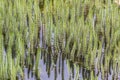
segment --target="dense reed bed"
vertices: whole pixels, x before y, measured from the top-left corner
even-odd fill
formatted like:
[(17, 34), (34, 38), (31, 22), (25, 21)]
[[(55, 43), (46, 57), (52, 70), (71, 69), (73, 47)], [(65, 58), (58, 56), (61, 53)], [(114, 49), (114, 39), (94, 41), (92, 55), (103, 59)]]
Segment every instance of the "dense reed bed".
[[(74, 63), (74, 64), (78, 64), (83, 65), (86, 69), (90, 71), (90, 80), (96, 80), (97, 78), (93, 71), (96, 67), (102, 74), (102, 79), (105, 80), (107, 75), (111, 72), (111, 68), (114, 76), (113, 78), (116, 79), (120, 73), (119, 69), (120, 61), (119, 51), (120, 45), (120, 15), (119, 8), (114, 2), (114, 0), (0, 0), (0, 45), (1, 43), (0, 50), (0, 79), (3, 80), (9, 79), (11, 80), (15, 80), (19, 78), (24, 80), (24, 68), (26, 67), (30, 70), (36, 75), (36, 79), (40, 79), (40, 66), (39, 61), (41, 55), (51, 55), (52, 62), (50, 63), (55, 65), (54, 59), (58, 58), (59, 53), (62, 53), (66, 59)], [(80, 68), (75, 65), (77, 71)], [(77, 73), (75, 79), (76, 80), (78, 79)]]

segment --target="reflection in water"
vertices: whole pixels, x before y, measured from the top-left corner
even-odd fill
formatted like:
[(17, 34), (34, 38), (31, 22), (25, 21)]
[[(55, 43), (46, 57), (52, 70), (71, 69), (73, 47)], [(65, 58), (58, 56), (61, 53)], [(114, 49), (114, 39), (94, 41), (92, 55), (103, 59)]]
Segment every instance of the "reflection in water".
[[(97, 66), (98, 60), (96, 57), (96, 61), (94, 67), (91, 69), (87, 69), (87, 68), (82, 65), (84, 64), (77, 64), (77, 63), (70, 60), (66, 58), (64, 53), (59, 52), (58, 54), (54, 53), (55, 54), (57, 54), (53, 56), (51, 52), (53, 51), (49, 51), (47, 54), (43, 53), (45, 54), (41, 56), (40, 63), (41, 72), (40, 76), (41, 80), (75, 80), (76, 78), (76, 74), (78, 78), (77, 80), (82, 80), (80, 79), (85, 80), (85, 79), (88, 80), (96, 79), (99, 80), (112, 80), (113, 78), (116, 79), (116, 77), (120, 77), (118, 76), (115, 77), (113, 71), (111, 64), (112, 66), (112, 59), (110, 62), (111, 66), (110, 64), (111, 67), (109, 68), (110, 70), (105, 72), (104, 70), (104, 76), (102, 70), (98, 70)], [(78, 70), (77, 68), (78, 68), (80, 69)], [(78, 74), (77, 74), (77, 70), (78, 72)], [(78, 66), (76, 67), (74, 66)]]
[[(43, 55), (41, 61), (40, 59), (41, 69), (41, 73), (40, 77), (41, 75), (41, 80), (68, 80), (69, 75), (68, 73), (65, 57), (61, 54), (63, 53), (59, 53), (58, 55), (55, 53), (57, 55), (55, 55), (52, 56), (52, 55), (49, 50), (49, 53), (47, 55)], [(42, 62), (45, 60), (44, 59), (48, 59), (44, 62), (46, 63)]]
[[(40, 75), (40, 80), (97, 80), (95, 79), (100, 80), (113, 80), (111, 79), (116, 80), (116, 79), (118, 80), (120, 79), (119, 77), (120, 73), (116, 70), (120, 70), (118, 68), (118, 64), (116, 64), (116, 68), (114, 71), (113, 67), (114, 68), (113, 64), (113, 60), (112, 57), (109, 61), (109, 70), (100, 69), (102, 68), (103, 60), (100, 60), (96, 57), (94, 65), (91, 66), (91, 69), (90, 69), (86, 67), (85, 66), (85, 59), (82, 55), (80, 58), (80, 59), (73, 61), (67, 57), (65, 56), (69, 56), (65, 54), (61, 51), (60, 51), (57, 53), (53, 52), (51, 47), (47, 46), (45, 50), (43, 49), (42, 48), (41, 56), (39, 64), (41, 65), (39, 65), (40, 71), (39, 69)], [(24, 79), (27, 80), (38, 80), (36, 75), (34, 73), (35, 58), (34, 56), (32, 60), (33, 64), (32, 62), (33, 66), (29, 65), (28, 66), (24, 68)], [(101, 55), (101, 59), (103, 59), (103, 55)], [(98, 67), (99, 63), (101, 64), (100, 67)], [(117, 72), (117, 76), (116, 74)]]
[[(58, 53), (54, 53), (54, 55), (52, 55), (52, 51), (49, 47), (49, 51), (46, 55), (46, 52), (41, 54), (43, 54), (41, 57), (40, 62), (41, 66), (40, 64), (41, 70), (41, 76), (40, 74), (41, 80), (73, 80), (75, 77), (76, 73), (76, 69), (74, 69), (74, 62), (70, 60), (66, 59), (65, 54), (60, 52), (57, 54)], [(82, 70), (79, 70), (80, 76), (82, 76), (80, 71)], [(86, 74), (85, 72), (84, 75)]]
[(32, 74), (34, 73), (30, 70), (29, 72), (28, 68), (24, 68), (24, 80), (36, 80), (35, 75)]
[[(52, 39), (51, 42), (51, 46), (49, 45), (42, 45), (45, 44), (43, 36), (45, 35), (43, 34), (44, 28), (42, 27), (39, 34), (41, 40), (40, 41), (41, 53), (41, 57), (39, 62), (39, 66), (40, 70), (39, 69), (40, 75), (40, 80), (119, 80), (120, 78), (120, 74), (118, 70), (119, 70), (118, 63), (117, 64), (113, 63), (113, 58), (110, 59), (107, 64), (108, 64), (107, 67), (109, 67), (108, 70), (106, 70), (105, 65), (106, 65), (105, 60), (105, 54), (106, 53), (102, 52), (100, 60), (96, 55), (96, 58), (93, 66), (92, 64), (91, 66), (90, 62), (90, 58), (87, 60), (85, 58), (85, 56), (81, 55), (80, 56), (80, 57), (75, 56), (74, 60), (72, 60), (70, 59), (70, 55), (68, 55), (61, 51), (63, 50), (61, 49), (58, 51), (55, 50), (54, 43), (54, 34), (52, 34), (53, 41)], [(34, 75), (35, 55), (31, 55), (32, 65), (27, 65), (27, 68), (24, 68), (24, 72), (25, 76), (24, 79), (27, 80), (38, 80), (36, 75)], [(85, 61), (87, 61), (87, 67)], [(89, 66), (91, 68), (86, 68)], [(115, 64), (115, 66), (112, 65)]]

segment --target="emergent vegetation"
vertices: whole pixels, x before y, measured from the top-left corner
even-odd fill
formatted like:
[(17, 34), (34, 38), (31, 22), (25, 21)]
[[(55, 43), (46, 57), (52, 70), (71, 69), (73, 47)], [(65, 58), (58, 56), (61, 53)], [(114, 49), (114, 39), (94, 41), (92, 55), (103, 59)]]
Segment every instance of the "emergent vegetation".
[[(0, 0), (0, 45), (1, 43), (0, 50), (0, 79), (3, 80), (9, 79), (11, 80), (15, 80), (20, 77), (22, 79), (24, 79), (24, 67), (26, 67), (31, 70), (32, 70), (35, 75), (36, 75), (37, 79), (40, 79), (40, 71), (39, 62), (42, 52), (46, 52), (43, 54), (52, 54), (52, 59), (56, 58), (59, 54), (60, 51), (67, 58), (65, 59), (72, 61), (75, 65), (79, 64), (84, 66), (87, 70), (90, 70), (90, 78), (91, 80), (95, 80), (98, 78), (94, 76), (93, 70), (95, 69), (95, 65), (102, 74), (102, 79), (104, 80), (107, 72), (107, 75), (112, 68), (114, 79), (118, 78), (120, 63), (120, 16), (119, 7), (114, 2), (114, 0)], [(78, 74), (77, 73), (74, 80), (78, 80)], [(75, 66), (78, 71), (79, 67)], [(51, 53), (49, 52), (51, 49)]]

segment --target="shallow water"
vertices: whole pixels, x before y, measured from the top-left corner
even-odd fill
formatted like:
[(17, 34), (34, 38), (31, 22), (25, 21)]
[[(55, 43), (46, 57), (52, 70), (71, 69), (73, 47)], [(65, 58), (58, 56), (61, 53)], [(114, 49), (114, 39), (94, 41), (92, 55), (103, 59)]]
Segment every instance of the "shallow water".
[[(41, 55), (41, 58), (39, 64), (40, 80), (88, 80), (92, 80), (93, 78), (91, 79), (91, 72), (93, 72), (94, 76), (93, 76), (95, 80), (96, 79), (99, 80), (103, 80), (104, 77), (104, 80), (119, 80), (120, 79), (118, 74), (118, 79), (116, 77), (115, 79), (115, 75), (117, 77), (114, 73), (113, 75), (113, 71), (111, 67), (111, 71), (110, 69), (111, 73), (110, 72), (105, 74), (104, 76), (102, 73), (103, 72), (97, 69), (97, 65), (95, 65), (95, 66), (94, 70), (89, 70), (86, 68), (82, 66), (84, 65), (80, 64), (76, 63), (78, 62), (74, 62), (64, 57), (65, 56), (60, 53), (56, 59), (52, 59), (52, 56), (49, 54), (45, 55), (47, 54)], [(24, 72), (25, 76), (24, 79), (27, 80), (37, 80), (36, 76), (34, 74), (34, 72), (33, 74), (31, 69), (28, 74), (28, 68), (24, 68)], [(97, 64), (98, 61), (96, 57), (95, 62)]]
[[(43, 35), (44, 37), (43, 30), (43, 26), (40, 31), (40, 43), (39, 47), (40, 46), (42, 50), (41, 52), (41, 56), (39, 62), (38, 72), (40, 73), (39, 76), (40, 76), (40, 80), (120, 80), (120, 74), (117, 75), (115, 71), (114, 72), (112, 65), (114, 64), (112, 63), (109, 64), (109, 69), (106, 73), (103, 69), (102, 71), (101, 66), (103, 66), (105, 53), (104, 52), (104, 44), (103, 47), (101, 57), (100, 61), (97, 56), (94, 61), (94, 65), (92, 69), (88, 69), (88, 68), (84, 66), (86, 66), (84, 61), (82, 57), (78, 60), (74, 60), (74, 61), (69, 58), (69, 55), (67, 55), (63, 52), (61, 50), (60, 52), (61, 48), (58, 53), (55, 52), (54, 45), (54, 33), (52, 33), (51, 38), (51, 46), (44, 45), (43, 43), (45, 43), (44, 40)], [(24, 80), (38, 80), (37, 76), (34, 73), (34, 66), (33, 64), (32, 68), (29, 69), (29, 67), (25, 67), (24, 70)], [(34, 65), (35, 63), (35, 59), (34, 59), (33, 63), (34, 61)], [(103, 70), (104, 71), (104, 75), (103, 72)], [(118, 73), (120, 73), (119, 71)]]
[[(98, 57), (95, 58), (94, 63), (94, 67), (93, 69), (89, 69), (87, 68), (83, 59), (75, 60), (74, 61), (72, 60), (68, 57), (70, 55), (66, 55), (64, 52), (60, 51), (62, 49), (60, 49), (58, 53), (55, 52), (54, 47), (54, 41), (54, 34), (50, 35), (52, 36), (51, 43), (51, 45), (50, 47), (43, 44), (44, 43), (43, 34), (44, 36), (42, 29), (40, 31), (40, 45), (39, 45), (41, 48), (41, 54), (39, 62), (38, 73), (39, 71), (40, 80), (97, 80), (120, 80), (120, 73), (118, 68), (117, 67), (119, 66), (116, 66), (116, 69), (113, 69), (113, 63), (110, 63), (109, 65), (109, 69), (106, 73), (105, 71), (101, 69), (101, 67), (103, 64), (104, 60), (103, 60), (105, 55), (104, 50), (103, 48), (102, 51), (101, 58), (99, 61)], [(24, 74), (24, 80), (39, 80), (39, 79), (35, 74), (35, 70), (34, 72), (35, 66), (35, 62), (36, 58), (35, 55), (32, 62), (33, 62), (32, 68), (26, 65), (25, 66), (23, 70)], [(4, 49), (3, 54), (4, 52), (3, 56), (4, 62), (6, 59), (6, 52)], [(22, 80), (19, 74), (18, 74), (17, 78), (18, 80)], [(99, 69), (98, 67), (99, 65)], [(104, 71), (104, 75), (103, 73)], [(103, 47), (104, 49), (104, 46)]]

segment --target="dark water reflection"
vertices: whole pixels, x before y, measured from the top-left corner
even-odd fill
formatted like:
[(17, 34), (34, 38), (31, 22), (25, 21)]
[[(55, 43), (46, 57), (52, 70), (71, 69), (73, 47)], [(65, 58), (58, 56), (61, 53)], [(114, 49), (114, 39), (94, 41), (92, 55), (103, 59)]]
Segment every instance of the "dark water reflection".
[[(79, 60), (76, 55), (74, 61), (69, 58), (69, 55), (68, 55), (61, 51), (63, 49), (61, 49), (57, 51), (55, 49), (53, 43), (54, 45), (54, 41), (50, 41), (52, 45), (51, 46), (45, 45), (43, 47), (43, 44), (45, 44), (44, 40), (43, 38), (44, 34), (42, 34), (44, 30), (43, 29), (45, 28), (41, 28), (40, 35), (39, 35), (41, 39), (40, 42), (40, 46), (42, 49), (41, 51), (41, 55), (39, 63), (39, 71), (37, 72), (40, 72), (39, 77), (40, 75), (40, 79), (37, 78), (37, 76), (35, 76), (34, 67), (34, 65), (31, 66), (33, 67), (28, 67), (24, 68), (24, 79), (27, 80), (120, 80), (119, 74), (120, 76), (119, 71), (117, 76), (116, 72), (118, 72), (114, 70), (112, 66), (113, 66), (112, 58), (109, 63), (109, 70), (105, 71), (106, 70), (101, 69), (101, 65), (102, 67), (104, 64), (104, 56), (105, 56), (103, 52), (101, 55), (101, 59), (99, 60), (96, 56), (95, 62), (94, 60), (94, 64), (91, 69), (89, 69), (86, 67), (85, 60), (84, 56), (80, 56)], [(35, 63), (35, 57), (32, 62), (34, 62), (33, 64)], [(52, 37), (53, 39), (54, 40), (54, 34)], [(103, 70), (104, 71), (104, 75), (103, 72)], [(117, 67), (116, 70), (118, 69)], [(90, 61), (89, 59), (88, 61)], [(98, 67), (99, 65), (99, 69)]]
[(24, 68), (24, 80), (36, 80), (36, 78), (32, 71), (31, 69), (30, 72), (29, 72), (28, 68)]
[(43, 80), (68, 80), (69, 78), (69, 73), (68, 75), (69, 72), (67, 68), (67, 63), (65, 59), (64, 58), (66, 57), (62, 56), (62, 53), (60, 53), (52, 55), (51, 53), (47, 53), (46, 55), (46, 53), (42, 53), (42, 55), (40, 61), (41, 69), (41, 73), (40, 78)]
[[(42, 49), (39, 63), (38, 72), (40, 72), (39, 77), (40, 75), (40, 79), (35, 74), (35, 62), (36, 58), (34, 55), (33, 59), (31, 59), (33, 64), (32, 65), (32, 66), (27, 65), (27, 62), (26, 64), (23, 70), (24, 70), (24, 78), (23, 80), (116, 80), (120, 80), (120, 74), (118, 64), (114, 66), (117, 66), (113, 68), (113, 64), (112, 59), (110, 60), (109, 65), (109, 70), (105, 71), (104, 70), (100, 69), (98, 69), (98, 64), (103, 65), (103, 61), (104, 55), (100, 55), (102, 56), (101, 60), (100, 60), (96, 57), (94, 64), (93, 69), (87, 69), (85, 66), (84, 58), (81, 55), (80, 59), (75, 59), (75, 61), (72, 61), (69, 57), (69, 55), (68, 55), (63, 52), (59, 50), (57, 53), (56, 49), (55, 51), (53, 46), (49, 47), (50, 46), (45, 45), (45, 49)], [(5, 49), (4, 52), (3, 58), (5, 59), (6, 55)], [(19, 74), (17, 77), (18, 80), (22, 80)], [(44, 43), (41, 39), (41, 42), (39, 43)], [(41, 48), (44, 45), (40, 45)], [(104, 75), (103, 72), (103, 70), (104, 71)], [(42, 37), (41, 35), (40, 37)]]
[[(117, 74), (114, 74), (112, 69), (111, 67), (109, 72), (104, 74), (104, 76), (102, 70), (98, 70), (97, 67), (97, 65), (96, 65), (98, 61), (97, 57), (96, 59), (96, 63), (94, 67), (96, 67), (92, 70), (90, 70), (84, 67), (83, 64), (79, 64), (76, 62), (74, 62), (69, 59), (67, 59), (63, 53), (57, 53), (59, 54), (55, 56), (55, 53), (53, 56), (52, 54), (48, 52), (49, 53), (44, 53), (44, 51), (41, 55), (41, 58), (39, 64), (40, 80), (119, 80), (120, 78), (118, 74), (118, 76), (114, 76)], [(38, 80), (36, 76), (34, 75), (34, 71), (30, 70), (30, 72), (28, 68), (24, 68), (24, 73), (25, 75), (24, 79), (27, 80)], [(93, 75), (92, 77), (92, 73), (93, 71)], [(95, 78), (92, 78), (93, 77)]]
[(51, 66), (46, 64), (48, 64), (46, 61), (45, 65), (42, 59), (40, 60), (41, 66), (41, 73), (40, 77), (41, 75), (41, 80), (68, 80), (69, 78), (69, 74), (67, 73), (69, 73), (67, 68), (66, 61), (61, 61), (60, 63), (58, 59), (56, 63), (57, 64), (52, 64)]

